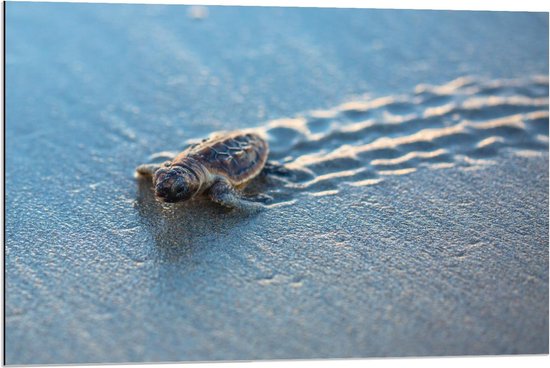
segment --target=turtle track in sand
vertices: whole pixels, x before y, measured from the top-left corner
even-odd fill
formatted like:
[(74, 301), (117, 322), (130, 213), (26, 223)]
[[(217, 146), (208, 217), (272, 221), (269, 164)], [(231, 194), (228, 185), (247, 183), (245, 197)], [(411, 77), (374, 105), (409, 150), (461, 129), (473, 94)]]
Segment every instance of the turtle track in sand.
[(435, 170), (456, 167), (466, 170), (478, 170), (493, 163), (501, 149), (512, 149), (517, 155), (530, 155), (548, 151), (548, 78), (541, 75), (522, 79), (487, 80), (470, 77), (462, 77), (440, 86), (420, 84), (409, 94), (371, 98), (363, 96), (327, 109), (306, 112), (291, 118), (271, 120), (251, 130), (267, 136), (270, 147), (269, 159), (282, 163), (291, 171), (289, 177), (271, 177), (268, 185), (252, 183), (251, 191), (262, 191), (274, 197), (273, 206), (292, 202), (298, 195), (315, 196), (336, 195), (343, 186), (365, 186), (376, 185), (395, 176), (404, 175), (424, 169)]
[(343, 185), (360, 186), (375, 185), (394, 176), (404, 175), (423, 169), (435, 170), (459, 166), (465, 170), (476, 170), (492, 164), (501, 149), (512, 149), (518, 156), (548, 152), (548, 77), (538, 77), (510, 80), (482, 80), (464, 76), (442, 86), (418, 85), (411, 94), (373, 98), (359, 98), (328, 109), (313, 111), (292, 118), (270, 121), (258, 129), (268, 136), (271, 152), (269, 158), (283, 163), (295, 174), (289, 179), (279, 179), (282, 188), (269, 187), (265, 190), (279, 201), (290, 200), (297, 192), (311, 196), (335, 195)]

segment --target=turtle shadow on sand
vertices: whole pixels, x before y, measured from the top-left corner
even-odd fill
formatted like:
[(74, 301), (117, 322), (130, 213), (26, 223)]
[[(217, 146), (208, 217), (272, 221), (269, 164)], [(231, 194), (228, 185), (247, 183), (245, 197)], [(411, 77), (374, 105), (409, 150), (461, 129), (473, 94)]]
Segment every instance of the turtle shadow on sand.
[(192, 200), (180, 203), (164, 203), (158, 200), (155, 196), (151, 178), (143, 177), (138, 177), (136, 181), (138, 187), (137, 189), (136, 208), (143, 224), (155, 242), (154, 258), (161, 262), (179, 263), (183, 258), (187, 258), (207, 247), (220, 242), (229, 234), (234, 227), (241, 225), (257, 214), (237, 210), (229, 209), (212, 202), (207, 198), (200, 197)]

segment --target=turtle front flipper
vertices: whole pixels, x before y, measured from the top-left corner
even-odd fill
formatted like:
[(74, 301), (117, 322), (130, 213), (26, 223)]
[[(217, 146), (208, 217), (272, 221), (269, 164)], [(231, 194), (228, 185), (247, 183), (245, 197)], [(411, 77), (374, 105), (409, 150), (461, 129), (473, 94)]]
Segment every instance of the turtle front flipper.
[(153, 176), (157, 170), (158, 170), (163, 167), (167, 168), (171, 166), (171, 161), (166, 161), (163, 163), (157, 163), (143, 164), (137, 167), (136, 170), (137, 174), (145, 176)]
[(153, 174), (163, 165), (159, 164), (142, 164), (136, 168), (136, 172), (140, 175), (147, 176), (153, 176)]
[(253, 200), (256, 198), (248, 198), (244, 196), (239, 192), (226, 180), (220, 179), (211, 186), (209, 193), (211, 200), (221, 205), (232, 208), (249, 211), (257, 211), (266, 207), (259, 202), (265, 198), (258, 196), (258, 201)]

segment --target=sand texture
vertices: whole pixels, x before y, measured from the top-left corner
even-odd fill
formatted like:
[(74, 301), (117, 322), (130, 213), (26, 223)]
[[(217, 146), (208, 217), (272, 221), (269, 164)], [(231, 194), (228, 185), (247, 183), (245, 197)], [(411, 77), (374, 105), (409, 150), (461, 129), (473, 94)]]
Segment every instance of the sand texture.
[[(6, 18), (6, 356), (8, 364), (183, 361), (548, 353), (548, 16), (536, 13), (436, 12), (210, 7), (8, 3)], [(162, 160), (163, 153), (180, 150), (213, 132), (249, 128), (267, 137), (271, 160), (284, 164), (290, 175), (258, 177), (246, 188), (248, 194), (265, 193), (274, 198), (259, 214), (230, 210), (203, 199), (173, 205), (155, 200), (150, 181), (133, 177), (136, 165)]]

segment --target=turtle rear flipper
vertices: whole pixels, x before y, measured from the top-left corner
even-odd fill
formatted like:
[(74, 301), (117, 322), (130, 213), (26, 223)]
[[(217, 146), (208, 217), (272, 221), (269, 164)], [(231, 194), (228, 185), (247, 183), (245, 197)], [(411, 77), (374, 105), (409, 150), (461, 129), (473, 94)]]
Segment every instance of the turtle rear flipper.
[(245, 197), (239, 192), (226, 180), (220, 179), (211, 186), (209, 193), (211, 200), (221, 205), (232, 208), (249, 211), (258, 211), (266, 207), (259, 202), (265, 198), (263, 198), (258, 197), (258, 201), (254, 201), (254, 197)]
[(264, 176), (273, 175), (277, 176), (286, 177), (292, 176), (292, 172), (283, 165), (273, 161), (267, 161), (264, 166), (261, 172), (261, 175)]

